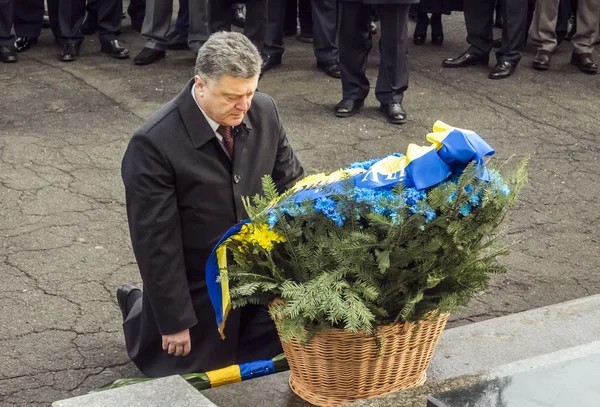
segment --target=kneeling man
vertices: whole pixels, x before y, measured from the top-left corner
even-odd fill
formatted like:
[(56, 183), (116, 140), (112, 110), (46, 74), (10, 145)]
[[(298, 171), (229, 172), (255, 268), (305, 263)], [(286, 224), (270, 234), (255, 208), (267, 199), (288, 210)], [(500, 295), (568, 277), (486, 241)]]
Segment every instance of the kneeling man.
[(256, 91), (262, 61), (258, 50), (245, 36), (232, 32), (219, 32), (210, 37), (198, 53), (194, 77), (177, 96), (147, 120), (131, 139), (123, 159), (122, 174), (125, 187), (127, 212), (132, 244), (143, 282), (143, 291), (125, 284), (116, 293), (123, 314), (125, 339), (129, 356), (144, 374), (151, 377), (215, 370), (229, 365), (269, 359), (282, 352), (277, 332), (265, 308), (254, 306), (230, 311), (224, 341), (220, 337), (205, 282), (205, 264), (215, 244), (230, 227), (246, 218), (241, 198), (261, 192), (261, 177), (270, 173), (281, 192), (292, 186), (305, 174), (290, 145), (273, 99)]

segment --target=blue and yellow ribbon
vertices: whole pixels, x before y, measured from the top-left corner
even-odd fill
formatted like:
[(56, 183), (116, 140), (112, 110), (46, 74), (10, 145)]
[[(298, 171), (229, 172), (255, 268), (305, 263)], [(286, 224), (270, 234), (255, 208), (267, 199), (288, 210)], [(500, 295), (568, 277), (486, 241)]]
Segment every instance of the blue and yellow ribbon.
[[(349, 181), (354, 187), (372, 189), (392, 186), (402, 183), (408, 187), (414, 187), (420, 190), (432, 187), (446, 180), (451, 174), (461, 172), (473, 160), (480, 169), (479, 178), (488, 182), (490, 177), (483, 158), (492, 155), (496, 152), (475, 132), (450, 126), (438, 120), (433, 127), (433, 131), (425, 137), (432, 144), (426, 147), (410, 144), (407, 148), (406, 155), (392, 155), (376, 162), (367, 170), (341, 170), (328, 175), (312, 175), (298, 182), (293, 188), (293, 200), (298, 203), (307, 200), (313, 200), (342, 192)], [(232, 227), (219, 242), (213, 251), (206, 265), (206, 281), (211, 301), (216, 314), (217, 325), (222, 337), (225, 323), (230, 306), (229, 288), (226, 272), (227, 268), (226, 247), (223, 242), (240, 231), (243, 225), (248, 220)]]

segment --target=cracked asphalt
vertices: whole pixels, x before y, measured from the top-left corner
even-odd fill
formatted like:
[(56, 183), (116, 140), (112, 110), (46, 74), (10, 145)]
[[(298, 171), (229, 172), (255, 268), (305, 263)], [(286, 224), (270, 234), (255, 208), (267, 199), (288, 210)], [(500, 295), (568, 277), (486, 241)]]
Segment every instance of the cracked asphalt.
[[(46, 406), (56, 400), (78, 395), (114, 379), (141, 375), (127, 359), (114, 291), (123, 282), (140, 282), (128, 235), (119, 163), (128, 140), (140, 123), (180, 90), (193, 73), (194, 56), (188, 51), (170, 51), (166, 59), (147, 67), (136, 67), (130, 61), (117, 61), (100, 54), (97, 38), (87, 37), (80, 60), (66, 65), (55, 58), (58, 51), (47, 29), (37, 46), (19, 57), (18, 64), (0, 64), (0, 406)], [(450, 325), (454, 326), (600, 293), (599, 260), (599, 100), (599, 77), (585, 75), (569, 64), (570, 44), (563, 44), (555, 56), (551, 71), (540, 73), (529, 68), (533, 50), (527, 49), (516, 73), (510, 80), (490, 81), (484, 68), (450, 70), (441, 68), (441, 59), (458, 54), (465, 48), (462, 13), (446, 19), (446, 41), (443, 47), (428, 45), (410, 48), (411, 82), (404, 101), (410, 121), (401, 127), (390, 125), (380, 116), (374, 96), (370, 95), (363, 113), (349, 119), (335, 119), (331, 108), (341, 97), (340, 83), (316, 71), (310, 46), (288, 37), (283, 65), (267, 73), (259, 86), (277, 101), (292, 143), (309, 172), (335, 170), (350, 162), (404, 151), (409, 142), (426, 144), (425, 135), (437, 119), (458, 127), (476, 130), (496, 149), (500, 158), (530, 154), (530, 182), (510, 220), (509, 238), (516, 242), (510, 255), (502, 259), (510, 272), (495, 279), (488, 293), (475, 299)], [(135, 56), (145, 43), (125, 22), (123, 38)], [(378, 58), (375, 47), (369, 63), (370, 78), (374, 78)]]

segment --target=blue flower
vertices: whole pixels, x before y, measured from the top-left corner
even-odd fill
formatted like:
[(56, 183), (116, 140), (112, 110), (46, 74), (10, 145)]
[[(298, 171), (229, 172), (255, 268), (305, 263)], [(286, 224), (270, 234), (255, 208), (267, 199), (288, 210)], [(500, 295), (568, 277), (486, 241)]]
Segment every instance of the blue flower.
[(415, 188), (407, 188), (404, 192), (404, 196), (407, 204), (410, 205), (414, 205), (423, 200), (426, 198), (426, 194), (424, 191), (420, 191)]
[(461, 214), (464, 216), (468, 216), (471, 212), (471, 207), (468, 203), (464, 203), (460, 205), (459, 210), (460, 214)]
[(276, 224), (278, 220), (278, 215), (276, 211), (271, 211), (269, 214), (267, 221), (267, 222), (269, 225), (269, 230), (271, 230)]
[(321, 212), (330, 219), (334, 221), (337, 226), (343, 226), (346, 219), (344, 215), (339, 212), (336, 208), (337, 204), (333, 199), (324, 197), (325, 198), (319, 198), (314, 201), (314, 208), (316, 212)]

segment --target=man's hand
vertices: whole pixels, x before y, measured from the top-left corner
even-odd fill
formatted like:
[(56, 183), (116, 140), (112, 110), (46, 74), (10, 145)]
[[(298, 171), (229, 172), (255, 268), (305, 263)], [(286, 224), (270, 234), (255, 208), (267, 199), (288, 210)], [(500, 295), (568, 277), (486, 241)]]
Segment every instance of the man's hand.
[(190, 353), (191, 349), (191, 342), (190, 338), (189, 329), (174, 334), (168, 335), (162, 335), (162, 346), (163, 350), (167, 350), (169, 355), (180, 356), (186, 356)]

